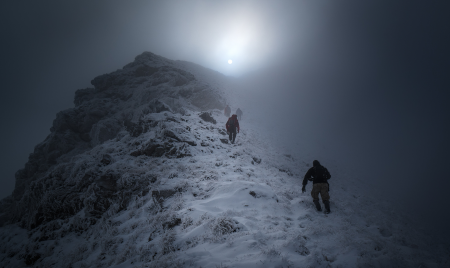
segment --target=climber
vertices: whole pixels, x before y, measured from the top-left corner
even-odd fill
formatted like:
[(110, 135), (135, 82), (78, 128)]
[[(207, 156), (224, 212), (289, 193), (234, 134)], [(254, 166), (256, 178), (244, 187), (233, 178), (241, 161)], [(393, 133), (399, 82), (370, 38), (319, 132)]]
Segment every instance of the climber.
[(236, 134), (236, 130), (238, 134), (240, 129), (238, 119), (236, 114), (233, 114), (228, 120), (226, 124), (227, 134), (228, 132), (230, 142), (233, 144), (235, 142)]
[(225, 107), (224, 114), (226, 117), (230, 117), (231, 109), (228, 105)]
[(237, 115), (239, 120), (241, 120), (242, 114), (243, 114), (242, 109), (241, 111), (239, 107), (236, 111), (236, 115)]
[(303, 181), (302, 194), (306, 191), (305, 187), (306, 187), (308, 180), (313, 181), (313, 187), (311, 193), (312, 198), (317, 210), (322, 212), (321, 207), (319, 201), (319, 192), (323, 202), (325, 206), (326, 214), (330, 213), (330, 207), (329, 198), (330, 200), (329, 191), (329, 185), (327, 181), (332, 177), (329, 172), (325, 167), (320, 164), (318, 160), (313, 160), (313, 167), (310, 168), (305, 175)]

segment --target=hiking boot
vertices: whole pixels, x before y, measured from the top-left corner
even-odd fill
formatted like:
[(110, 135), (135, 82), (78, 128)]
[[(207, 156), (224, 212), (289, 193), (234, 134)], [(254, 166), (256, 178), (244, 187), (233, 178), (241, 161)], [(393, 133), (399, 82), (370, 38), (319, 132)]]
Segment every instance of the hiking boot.
[(327, 199), (327, 201), (323, 201), (325, 208), (325, 213), (328, 214), (331, 212), (330, 209), (330, 203)]
[(313, 201), (316, 207), (317, 211), (322, 211), (321, 206), (318, 200), (317, 201)]

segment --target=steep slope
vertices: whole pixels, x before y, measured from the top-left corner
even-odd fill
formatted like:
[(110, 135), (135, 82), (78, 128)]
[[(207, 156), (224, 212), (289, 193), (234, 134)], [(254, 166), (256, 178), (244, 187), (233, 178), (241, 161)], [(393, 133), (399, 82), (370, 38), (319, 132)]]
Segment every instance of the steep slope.
[(327, 215), (315, 211), (309, 194), (301, 194), (301, 178), (313, 160), (284, 154), (267, 142), (258, 123), (245, 119), (235, 144), (229, 144), (224, 129), (226, 119), (221, 111), (224, 105), (230, 80), (220, 74), (191, 63), (168, 60), (150, 53), (144, 53), (122, 69), (96, 78), (92, 82), (96, 89), (78, 90), (75, 97), (76, 107), (57, 114), (50, 136), (37, 146), (24, 170), (18, 172), (16, 189), (11, 197), (2, 201), (2, 227), (0, 231), (0, 262), (3, 267), (307, 267), (446, 267), (449, 263), (448, 249), (441, 245), (435, 245), (431, 239), (410, 227), (407, 220), (388, 207), (365, 196), (357, 195), (361, 185), (331, 163), (323, 162), (331, 172), (332, 214)]
[[(76, 92), (74, 102), (76, 107), (58, 113), (51, 129), (51, 133), (45, 141), (36, 146), (24, 168), (16, 173), (16, 185), (12, 197), (2, 201), (10, 206), (18, 207), (7, 211), (17, 219), (21, 218), (22, 226), (32, 227), (34, 220), (24, 218), (33, 217), (28, 215), (27, 208), (37, 203), (27, 198), (23, 198), (25, 192), (32, 182), (48, 173), (49, 169), (61, 163), (69, 162), (71, 158), (104, 142), (115, 137), (125, 127), (140, 132), (140, 119), (143, 115), (154, 112), (169, 111), (183, 114), (185, 108), (193, 110), (204, 110), (224, 107), (224, 101), (215, 88), (203, 82), (199, 81), (190, 73), (179, 68), (175, 62), (147, 52), (136, 57), (135, 61), (115, 72), (97, 77), (91, 82), (96, 88), (81, 89)], [(12, 216), (1, 215), (0, 223), (6, 220)], [(30, 211), (36, 211), (33, 206)]]

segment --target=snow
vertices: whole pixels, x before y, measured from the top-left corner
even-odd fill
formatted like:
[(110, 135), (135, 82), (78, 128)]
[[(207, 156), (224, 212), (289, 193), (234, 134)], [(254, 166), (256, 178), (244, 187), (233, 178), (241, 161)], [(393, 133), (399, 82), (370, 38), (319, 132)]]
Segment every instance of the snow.
[[(332, 176), (331, 205), (332, 213), (328, 215), (315, 211), (309, 193), (301, 194), (301, 176), (307, 168), (301, 161), (287, 157), (273, 150), (265, 142), (255, 142), (251, 122), (242, 121), (243, 129), (238, 135), (236, 145), (222, 144), (218, 138), (223, 138), (214, 128), (212, 132), (207, 127), (219, 127), (205, 122), (201, 123), (193, 116), (185, 117), (193, 132), (203, 139), (210, 138), (208, 147), (198, 146), (191, 151), (194, 156), (180, 159), (150, 159), (146, 157), (116, 159), (115, 166), (129, 165), (143, 170), (147, 166), (156, 165), (151, 170), (160, 174), (178, 173), (177, 177), (161, 180), (154, 189), (172, 189), (186, 182), (183, 192), (165, 201), (161, 219), (180, 217), (182, 224), (170, 230), (158, 230), (155, 252), (170, 244), (175, 250), (174, 259), (162, 258), (173, 265), (180, 261), (181, 266), (210, 267), (363, 267), (369, 263), (375, 267), (392, 267), (396, 264), (405, 267), (422, 261), (427, 267), (437, 260), (423, 255), (427, 248), (419, 248), (413, 243), (422, 243), (419, 234), (396, 222), (392, 215), (377, 211), (376, 203), (354, 195), (358, 190), (346, 190), (345, 178)], [(50, 259), (59, 265), (66, 263), (57, 257), (70, 256), (74, 267), (98, 265), (98, 257), (104, 249), (90, 250), (96, 242), (107, 250), (107, 243), (113, 243), (119, 256), (107, 255), (101, 263), (114, 265), (132, 243), (137, 250), (122, 258), (128, 260), (110, 267), (151, 266), (153, 262), (140, 261), (138, 255), (148, 247), (148, 238), (158, 224), (149, 211), (156, 205), (149, 197), (142, 197), (126, 210), (111, 216), (97, 234), (79, 236), (71, 235), (60, 242)], [(117, 151), (118, 143), (112, 141), (104, 144), (97, 154), (106, 151)], [(225, 118), (217, 110), (214, 115), (220, 125), (225, 125)], [(291, 176), (279, 170), (280, 165), (296, 175)], [(261, 164), (251, 163), (254, 156), (262, 159)], [(154, 131), (141, 138), (155, 138)], [(45, 241), (40, 244), (45, 249), (45, 243), (56, 243), (52, 241)], [(10, 242), (14, 245), (21, 243), (17, 239)], [(163, 114), (151, 115), (160, 119)], [(333, 167), (328, 168), (333, 175)], [(24, 236), (24, 231), (16, 230)]]
[[(450, 267), (449, 250), (444, 244), (437, 244), (410, 223), (406, 216), (390, 208), (388, 200), (366, 195), (363, 181), (354, 178), (330, 161), (319, 159), (332, 175), (330, 182), (331, 214), (316, 211), (309, 193), (312, 185), (308, 184), (306, 193), (301, 193), (302, 178), (314, 160), (299, 152), (294, 155), (282, 148), (276, 147), (257, 119), (254, 112), (246, 111), (235, 144), (225, 144), (220, 140), (229, 138), (222, 133), (227, 119), (219, 110), (210, 110), (218, 124), (207, 123), (199, 118), (200, 112), (187, 109), (184, 115), (168, 111), (148, 114), (141, 118), (145, 122), (158, 122), (154, 127), (135, 138), (123, 129), (116, 137), (73, 157), (71, 161), (71, 175), (64, 184), (81, 184), (84, 173), (91, 169), (100, 174), (117, 174), (117, 189), (138, 189), (124, 209), (119, 203), (113, 203), (95, 224), (89, 224), (88, 207), (98, 205), (97, 188), (109, 182), (96, 179), (81, 196), (86, 207), (71, 218), (46, 223), (43, 227), (28, 231), (13, 224), (2, 227), (0, 231), (0, 263), (2, 267), (26, 267), (24, 255), (40, 254), (34, 267), (279, 267)], [(192, 155), (178, 158), (166, 156), (159, 157), (143, 155), (131, 156), (132, 152), (145, 149), (149, 142), (170, 142), (181, 152)], [(186, 62), (174, 62), (175, 65), (214, 85), (221, 75)], [(111, 164), (104, 166), (99, 165), (103, 154), (109, 154), (113, 160)], [(180, 141), (163, 136), (168, 129), (176, 134)], [(171, 193), (159, 203), (156, 194)], [(224, 90), (225, 82), (218, 82), (215, 87)], [(224, 95), (231, 99), (234, 93), (230, 90)], [(43, 238), (49, 232), (54, 235), (49, 239)], [(184, 141), (194, 141), (196, 146), (189, 145)]]

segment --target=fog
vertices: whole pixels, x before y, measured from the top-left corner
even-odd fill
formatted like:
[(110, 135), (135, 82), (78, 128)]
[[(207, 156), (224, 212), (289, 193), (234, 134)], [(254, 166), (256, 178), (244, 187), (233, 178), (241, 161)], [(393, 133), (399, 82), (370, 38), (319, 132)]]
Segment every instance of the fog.
[(445, 212), (450, 202), (445, 198), (450, 179), (446, 169), (449, 159), (449, 84), (447, 76), (450, 66), (448, 26), (450, 22), (448, 3), (440, 2), (427, 3), (416, 1), (379, 1), (371, 3), (356, 1), (84, 1), (71, 2), (51, 1), (40, 2), (3, 3), (0, 15), (2, 28), (1, 73), (2, 88), (1, 93), (1, 198), (10, 194), (14, 186), (14, 172), (23, 167), (34, 147), (46, 137), (57, 112), (71, 107), (75, 90), (91, 86), (89, 81), (98, 75), (120, 69), (145, 50), (171, 59), (191, 61), (235, 78), (237, 87), (259, 104), (259, 111), (250, 111), (267, 119), (267, 131), (292, 151), (335, 160), (344, 167), (354, 169), (355, 174), (400, 203), (402, 208), (415, 210), (428, 226), (450, 237), (445, 229), (450, 223), (450, 218)]

